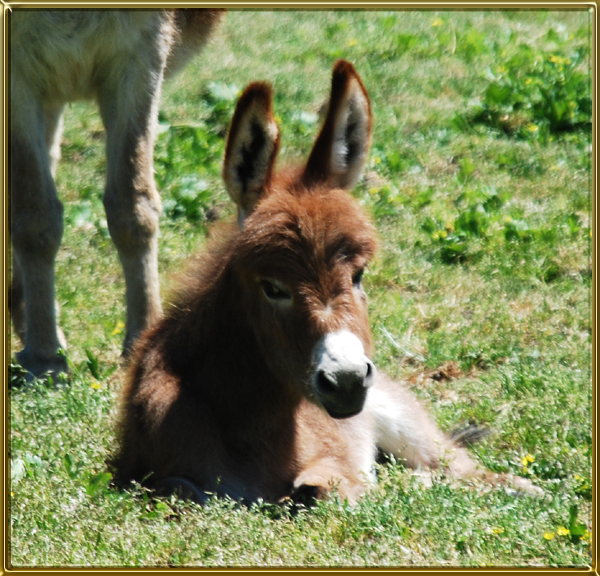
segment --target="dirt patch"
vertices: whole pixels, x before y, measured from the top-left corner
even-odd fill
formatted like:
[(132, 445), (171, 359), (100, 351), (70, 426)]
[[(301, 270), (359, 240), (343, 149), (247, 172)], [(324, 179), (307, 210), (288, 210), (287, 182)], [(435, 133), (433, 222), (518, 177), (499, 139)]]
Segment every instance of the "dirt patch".
[(422, 370), (414, 373), (406, 378), (408, 382), (414, 385), (425, 385), (427, 380), (433, 380), (437, 382), (441, 382), (450, 381), (461, 377), (465, 375), (456, 362), (452, 361), (448, 361), (434, 369), (426, 370)]

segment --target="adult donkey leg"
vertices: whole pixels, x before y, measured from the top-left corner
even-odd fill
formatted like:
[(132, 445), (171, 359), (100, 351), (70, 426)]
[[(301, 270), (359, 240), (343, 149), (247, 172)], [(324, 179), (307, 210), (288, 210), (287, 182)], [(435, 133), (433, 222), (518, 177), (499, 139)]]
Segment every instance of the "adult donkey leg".
[(13, 77), (11, 116), (11, 141), (10, 156), (11, 160), (10, 187), (11, 218), (10, 227), (13, 255), (12, 269), (13, 279), (10, 302), (12, 318), (17, 332), (26, 346), (15, 356), (22, 366), (35, 376), (41, 376), (48, 372), (67, 372), (66, 359), (58, 354), (59, 347), (63, 347), (56, 322), (54, 283), (54, 259), (60, 245), (63, 227), (63, 208), (57, 196), (51, 170), (47, 134), (52, 128), (53, 122), (48, 123), (48, 113), (28, 89)]
[(11, 280), (10, 289), (8, 295), (8, 306), (13, 326), (21, 342), (25, 345), (26, 327), (26, 321), (24, 295), (23, 282), (23, 274), (14, 255), (11, 262)]
[(57, 165), (60, 158), (60, 148), (63, 129), (64, 125), (63, 120), (64, 105), (57, 105), (59, 106), (45, 107), (44, 111), (45, 131), (45, 140), (48, 153), (50, 170), (54, 179), (56, 173)]
[[(44, 136), (50, 171), (53, 179), (55, 177), (57, 165), (60, 155), (60, 145), (63, 128), (63, 105), (43, 107)], [(15, 257), (12, 262), (12, 278), (8, 304), (14, 328), (23, 344), (26, 342), (26, 321), (23, 278), (23, 273), (17, 260)], [(65, 337), (61, 329), (57, 324), (57, 333), (61, 347), (66, 350), (67, 346)], [(59, 311), (58, 302), (55, 301), (55, 313), (57, 317)]]
[(165, 78), (169, 79), (176, 74), (205, 46), (211, 35), (225, 15), (225, 10), (219, 9), (195, 9), (181, 8), (175, 10), (173, 23), (176, 30), (173, 47), (169, 54), (165, 69)]
[(166, 54), (161, 54), (159, 47), (151, 46), (136, 54), (124, 58), (122, 69), (113, 72), (110, 80), (99, 92), (100, 109), (107, 134), (107, 180), (104, 201), (110, 234), (117, 248), (125, 275), (127, 315), (124, 354), (128, 354), (136, 338), (144, 328), (161, 314), (157, 253), (158, 224), (161, 204), (154, 182), (153, 171), (153, 145), (158, 103)]

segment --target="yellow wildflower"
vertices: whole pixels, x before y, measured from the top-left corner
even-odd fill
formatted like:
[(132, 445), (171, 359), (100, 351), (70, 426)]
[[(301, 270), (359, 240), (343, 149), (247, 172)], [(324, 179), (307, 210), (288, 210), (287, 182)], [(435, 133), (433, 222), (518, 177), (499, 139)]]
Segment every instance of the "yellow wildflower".
[(533, 124), (530, 124), (527, 126), (527, 130), (531, 132), (537, 132), (539, 129), (537, 125)]
[(358, 43), (357, 39), (351, 39), (348, 44), (348, 47), (351, 47), (357, 44)]
[(523, 467), (527, 467), (529, 463), (531, 463), (535, 461), (535, 457), (530, 454), (527, 454), (527, 455), (522, 458), (521, 457), (521, 462), (523, 466)]
[(443, 25), (443, 21), (442, 19), (438, 17), (431, 22), (431, 26), (436, 27)]
[(553, 532), (545, 532), (543, 535), (543, 536), (546, 540), (550, 540), (554, 539), (555, 535), (555, 533)]
[(560, 56), (551, 55), (549, 59), (552, 62), (560, 65), (564, 65), (564, 64), (568, 65), (572, 62), (567, 58), (559, 57)]
[(562, 527), (558, 527), (556, 533), (560, 536), (565, 536), (569, 534), (570, 532), (570, 530), (565, 527), (561, 526)]
[(122, 321), (118, 321), (116, 326), (112, 333), (113, 336), (122, 333), (123, 329), (124, 329), (125, 325)]
[(91, 384), (91, 388), (96, 389), (94, 390), (99, 390), (103, 387), (102, 386), (99, 382), (95, 382)]
[(503, 527), (493, 527), (491, 530), (492, 533), (497, 534), (501, 534), (505, 531)]

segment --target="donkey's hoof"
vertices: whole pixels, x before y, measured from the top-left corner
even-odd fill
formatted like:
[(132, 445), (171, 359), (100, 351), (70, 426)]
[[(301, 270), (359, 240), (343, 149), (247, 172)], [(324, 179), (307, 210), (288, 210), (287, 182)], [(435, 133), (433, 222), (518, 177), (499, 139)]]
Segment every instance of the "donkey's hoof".
[(67, 361), (65, 356), (57, 354), (51, 358), (43, 358), (31, 353), (26, 347), (25, 349), (15, 355), (17, 361), (26, 372), (25, 378), (27, 382), (31, 382), (35, 379), (46, 380), (50, 377), (55, 378), (60, 374), (68, 374), (69, 371)]
[(329, 490), (322, 486), (303, 484), (293, 490), (290, 498), (294, 505), (302, 505), (306, 507), (311, 507), (315, 505), (318, 500), (322, 500), (329, 494)]
[(175, 494), (181, 499), (190, 501), (202, 505), (206, 504), (211, 495), (201, 489), (193, 483), (186, 479), (181, 477), (170, 477), (157, 483), (155, 487), (157, 494), (163, 496), (167, 496)]

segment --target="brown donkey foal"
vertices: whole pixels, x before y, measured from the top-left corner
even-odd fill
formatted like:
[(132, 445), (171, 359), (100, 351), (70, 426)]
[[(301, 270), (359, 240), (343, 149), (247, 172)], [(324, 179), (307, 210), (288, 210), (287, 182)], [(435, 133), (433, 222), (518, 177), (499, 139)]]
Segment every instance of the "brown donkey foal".
[[(120, 451), (114, 462), (119, 481), (147, 481), (152, 487), (179, 491), (202, 503), (210, 492), (248, 501), (274, 501), (304, 493), (320, 495), (336, 485), (341, 496), (353, 501), (373, 482), (373, 467), (378, 449), (405, 460), (409, 466), (435, 468), (445, 462), (456, 477), (482, 476), (491, 482), (507, 483), (510, 478), (480, 471), (465, 451), (444, 435), (409, 391), (376, 371), (371, 359), (373, 346), (361, 276), (376, 248), (375, 228), (347, 191), (357, 181), (371, 144), (372, 120), (368, 95), (352, 64), (341, 60), (335, 65), (328, 114), (305, 167), (273, 174), (280, 136), (271, 108), (272, 92), (268, 84), (252, 83), (240, 98), (229, 132), (223, 171), (226, 187), (238, 207), (239, 222), (211, 244), (190, 275), (189, 283), (158, 323), (144, 334), (138, 343), (125, 392)], [(526, 491), (536, 490), (526, 479), (514, 478), (517, 487)]]

